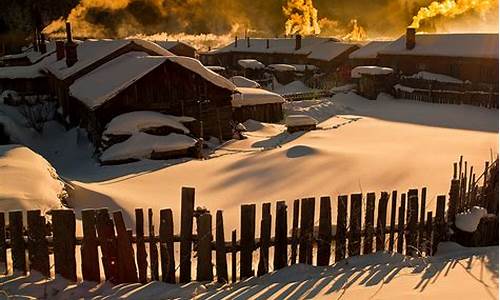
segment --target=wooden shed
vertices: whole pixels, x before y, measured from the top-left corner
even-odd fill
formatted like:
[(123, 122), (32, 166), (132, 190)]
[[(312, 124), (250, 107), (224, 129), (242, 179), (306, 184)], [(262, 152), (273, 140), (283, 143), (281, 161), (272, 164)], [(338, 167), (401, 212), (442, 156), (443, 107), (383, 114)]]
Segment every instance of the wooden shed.
[(357, 81), (358, 89), (359, 94), (364, 97), (371, 100), (376, 100), (378, 95), (383, 92), (390, 93), (394, 84), (394, 79), (393, 72), (394, 72), (391, 68), (376, 66), (359, 66), (352, 69), (351, 74), (352, 78)]
[(244, 122), (249, 119), (270, 123), (275, 123), (280, 122), (283, 118), (283, 111), (282, 106), (285, 101), (284, 98), (277, 94), (260, 88), (238, 87), (236, 92), (233, 96), (232, 102), (233, 110), (233, 119), (239, 122)]

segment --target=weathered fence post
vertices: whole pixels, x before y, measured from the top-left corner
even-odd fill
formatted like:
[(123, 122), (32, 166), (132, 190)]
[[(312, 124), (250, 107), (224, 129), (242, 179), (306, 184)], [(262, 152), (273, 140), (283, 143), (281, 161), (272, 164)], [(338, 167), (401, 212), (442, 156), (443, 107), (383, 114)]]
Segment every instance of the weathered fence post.
[(60, 275), (64, 278), (74, 282), (77, 280), (76, 273), (76, 266), (75, 251), (76, 243), (75, 230), (76, 228), (74, 211), (70, 210), (53, 210), (52, 213), (53, 235), (54, 258), (55, 268), (55, 273)]
[(449, 199), (447, 217), (447, 221), (452, 224), (454, 223), (456, 214), (457, 214), (458, 204), (460, 196), (460, 181), (458, 180), (452, 180), (451, 183), (449, 195)]
[(406, 255), (415, 256), (418, 248), (417, 241), (418, 230), (417, 226), (418, 222), (418, 216), (419, 212), (418, 207), (418, 189), (411, 189), (408, 193), (408, 197), (407, 220), (407, 225), (408, 227), (406, 239)]
[(425, 186), (421, 191), (420, 215), (420, 220), (418, 238), (418, 242), (419, 248), (423, 253), (425, 247), (421, 245), (424, 241), (425, 226), (426, 208), (426, 199), (427, 189)]
[(402, 194), (401, 195), (401, 202), (398, 213), (398, 231), (397, 248), (397, 252), (399, 253), (403, 253), (404, 234), (405, 230), (405, 221), (406, 201), (406, 194), (404, 193)]
[(336, 226), (335, 245), (335, 263), (345, 258), (346, 252), (347, 225), (347, 209), (348, 195), (343, 195), (338, 197), (337, 218)]
[(435, 221), (432, 250), (433, 255), (436, 252), (438, 244), (442, 241), (444, 241), (446, 237), (446, 229), (445, 214), (446, 196), (440, 194), (437, 198)]
[(293, 210), (292, 231), (291, 252), (291, 265), (295, 264), (297, 260), (297, 256), (298, 236), (299, 216), (300, 200), (296, 199), (295, 201), (294, 199)]
[(254, 276), (254, 271), (252, 267), (253, 259), (252, 253), (255, 248), (255, 216), (256, 208), (255, 204), (248, 204), (246, 205), (241, 205), (241, 219), (240, 226), (241, 230), (240, 235), (240, 279), (242, 280)]
[(220, 209), (216, 213), (216, 269), (217, 281), (220, 283), (228, 283), (228, 273), (226, 257), (226, 250), (224, 232), (223, 217), (223, 213)]
[(332, 228), (331, 204), (330, 197), (320, 197), (320, 214), (318, 234), (318, 241), (317, 266), (325, 266), (329, 265), (331, 252)]
[(136, 238), (136, 256), (139, 278), (139, 282), (143, 283), (147, 283), (147, 255), (145, 246), (144, 233), (144, 216), (142, 208), (135, 208)]
[(186, 283), (191, 281), (191, 258), (192, 242), (193, 220), (193, 215), (195, 199), (195, 188), (182, 187), (181, 213), (180, 246), (180, 283)]
[(160, 245), (161, 267), (162, 271), (162, 281), (169, 283), (175, 283), (175, 268), (174, 245), (174, 234), (173, 215), (171, 209), (161, 209), (160, 212), (160, 227), (159, 229)]
[(4, 212), (0, 212), (0, 273), (5, 275), (8, 274), (7, 257), (7, 250), (6, 235), (5, 214)]
[(377, 223), (376, 246), (376, 251), (383, 251), (385, 248), (385, 234), (386, 230), (387, 212), (387, 208), (389, 196), (387, 192), (382, 192), (378, 205), (377, 216)]
[(81, 211), (82, 219), (83, 235), (83, 239), (81, 247), (81, 255), (82, 275), (84, 280), (87, 281), (100, 282), (100, 272), (98, 252), (98, 242), (96, 232), (96, 211), (92, 209), (85, 209)]
[(301, 200), (301, 207), (300, 228), (299, 259), (299, 263), (312, 264), (312, 249), (314, 222), (315, 198), (305, 198)]
[(269, 270), (269, 246), (271, 234), (271, 203), (263, 203), (262, 208), (262, 217), (260, 229), (260, 241), (259, 256), (259, 260), (257, 274), (259, 276), (266, 274)]
[(96, 219), (96, 226), (99, 244), (101, 248), (102, 257), (101, 260), (103, 264), (104, 271), (106, 280), (110, 281), (117, 284), (119, 280), (118, 276), (117, 261), (117, 247), (115, 234), (113, 221), (111, 220), (107, 208), (97, 210)]
[(287, 204), (283, 201), (279, 201), (276, 205), (276, 212), (275, 235), (274, 262), (274, 270), (278, 270), (287, 266)]
[(433, 223), (433, 215), (432, 211), (428, 211), (430, 212), (427, 212), (427, 218), (425, 232), (425, 242), (424, 242), (426, 246), (425, 249), (427, 257), (432, 255), (432, 233), (433, 227), (432, 229)]
[(236, 230), (234, 230), (232, 231), (231, 240), (231, 260), (232, 264), (231, 267), (231, 271), (232, 279), (231, 280), (233, 283), (236, 282), (237, 278), (237, 237)]
[(373, 249), (374, 226), (374, 220), (375, 198), (375, 193), (367, 193), (366, 204), (364, 233), (363, 250), (363, 254), (367, 254), (372, 253)]
[(397, 201), (397, 191), (393, 191), (392, 193), (391, 204), (390, 226), (389, 237), (389, 246), (388, 251), (391, 252), (394, 250), (394, 241), (396, 225), (396, 221)]
[(211, 248), (212, 236), (212, 217), (210, 213), (204, 213), (197, 217), (197, 234), (198, 240), (197, 247), (198, 245), (197, 253), (198, 251), (197, 260), (197, 282), (209, 281), (213, 281), (213, 269)]
[(28, 238), (28, 246), (29, 260), (30, 270), (35, 270), (39, 272), (46, 277), (50, 276), (49, 260), (48, 245), (46, 238), (46, 234), (45, 217), (40, 215), (40, 210), (31, 210), (27, 212)]
[(26, 255), (26, 249), (23, 234), (23, 218), (22, 211), (9, 211), (9, 224), (11, 244), (11, 252), (13, 263), (13, 268), (14, 272), (22, 272), (22, 274), (27, 274)]
[(351, 194), (351, 206), (349, 227), (348, 250), (350, 257), (360, 255), (361, 247), (361, 230), (362, 208), (362, 194)]
[(158, 252), (155, 235), (153, 216), (153, 212), (151, 208), (148, 208), (148, 223), (149, 231), (148, 229), (149, 241), (149, 246), (150, 266), (151, 280), (156, 281), (160, 280), (159, 279), (159, 273), (158, 256)]
[(115, 224), (117, 239), (117, 258), (118, 277), (121, 283), (134, 283), (138, 281), (136, 265), (135, 264), (135, 257), (134, 252), (131, 241), (124, 222), (121, 211), (114, 211), (113, 214), (113, 219)]

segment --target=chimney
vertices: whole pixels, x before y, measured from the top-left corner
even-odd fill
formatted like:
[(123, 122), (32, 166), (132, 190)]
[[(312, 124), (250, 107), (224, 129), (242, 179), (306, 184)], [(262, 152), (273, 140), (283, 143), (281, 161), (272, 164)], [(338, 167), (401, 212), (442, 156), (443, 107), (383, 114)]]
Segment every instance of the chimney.
[(77, 55), (77, 45), (72, 39), (71, 29), (71, 25), (68, 21), (66, 24), (66, 28), (67, 40), (65, 44), (65, 48), (66, 62), (67, 66), (70, 67), (74, 65), (77, 61), (78, 60)]
[(246, 40), (247, 38), (247, 47), (250, 48), (250, 37), (247, 36)]
[(238, 46), (238, 38), (236, 35), (235, 38), (234, 47), (237, 48)]
[(43, 54), (47, 52), (47, 50), (45, 40), (45, 36), (42, 32), (40, 35), (40, 41), (39, 48), (41, 53)]
[(299, 50), (301, 48), (302, 40), (302, 36), (299, 34), (297, 34), (295, 40), (296, 44), (295, 46), (295, 50)]
[(56, 46), (56, 57), (57, 61), (59, 61), (65, 58), (65, 50), (64, 41), (60, 40), (59, 40), (55, 42)]
[(266, 39), (266, 48), (269, 49), (270, 47), (270, 40), (268, 39)]
[(406, 33), (406, 48), (407, 50), (411, 50), (415, 47), (416, 43), (416, 29), (413, 27), (408, 27)]

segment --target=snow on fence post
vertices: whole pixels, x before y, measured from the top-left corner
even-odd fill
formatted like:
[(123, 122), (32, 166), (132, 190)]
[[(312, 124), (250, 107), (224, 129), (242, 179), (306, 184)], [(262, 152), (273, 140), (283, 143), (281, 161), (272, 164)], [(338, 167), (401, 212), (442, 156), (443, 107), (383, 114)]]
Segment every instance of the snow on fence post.
[(11, 244), (11, 250), (13, 265), (13, 270), (22, 272), (23, 275), (27, 273), (25, 246), (23, 235), (23, 218), (22, 211), (9, 211), (9, 224)]
[(317, 266), (328, 266), (330, 261), (331, 249), (332, 231), (331, 202), (330, 197), (320, 197), (320, 214), (318, 234), (318, 239)]
[(29, 261), (30, 271), (35, 270), (39, 272), (46, 277), (50, 277), (49, 256), (48, 248), (48, 244), (46, 238), (46, 234), (45, 217), (41, 215), (40, 210), (29, 210), (27, 213), (28, 237), (28, 245)]
[(421, 245), (424, 241), (425, 224), (426, 210), (426, 199), (427, 189), (428, 188), (424, 187), (421, 189), (420, 216), (418, 235), (418, 241), (419, 248), (423, 253), (425, 247)]
[(433, 255), (436, 252), (439, 242), (444, 241), (446, 237), (446, 229), (445, 214), (446, 196), (441, 195), (437, 197), (435, 220), (433, 240), (432, 251)]
[(374, 220), (375, 198), (375, 193), (371, 192), (367, 194), (367, 198), (365, 216), (365, 223), (364, 221), (365, 226), (363, 244), (363, 254), (368, 254), (373, 252), (374, 225)]
[(231, 271), (232, 279), (231, 280), (233, 283), (236, 282), (237, 276), (237, 237), (236, 230), (234, 230), (232, 231), (231, 240), (231, 260), (232, 264), (231, 267)]
[(275, 235), (274, 262), (274, 270), (278, 270), (287, 266), (287, 207), (285, 201), (280, 201), (276, 203), (276, 212)]
[(425, 237), (424, 242), (425, 246), (424, 250), (425, 250), (427, 256), (431, 256), (433, 254), (432, 249), (432, 235), (433, 227), (432, 229), (433, 223), (433, 215), (432, 211), (428, 211), (430, 212), (427, 212), (427, 220), (425, 226)]
[(447, 219), (448, 223), (449, 223), (453, 224), (455, 220), (455, 215), (456, 217), (458, 207), (458, 203), (460, 196), (460, 181), (458, 180), (453, 179), (451, 182), (449, 196)]
[(351, 194), (351, 201), (350, 220), (349, 225), (350, 231), (349, 229), (348, 247), (349, 257), (360, 255), (361, 247), (361, 230), (362, 208), (362, 194)]
[(106, 280), (110, 281), (113, 283), (118, 283), (117, 258), (117, 246), (115, 234), (113, 221), (110, 217), (107, 208), (103, 208), (96, 211), (96, 227), (99, 244), (100, 245), (102, 258), (101, 259), (103, 266)]
[(348, 195), (342, 195), (338, 196), (337, 217), (336, 227), (335, 244), (335, 262), (345, 259), (346, 251), (347, 226), (347, 209)]
[(391, 252), (394, 250), (394, 241), (396, 226), (396, 222), (397, 202), (397, 191), (394, 190), (392, 193), (391, 204), (390, 226), (389, 233), (389, 242), (388, 251)]
[(161, 261), (162, 277), (163, 282), (171, 283), (175, 283), (175, 268), (174, 245), (174, 235), (173, 214), (171, 209), (161, 209), (160, 212), (160, 226), (159, 230), (160, 250)]
[(133, 283), (138, 282), (137, 271), (135, 263), (135, 257), (134, 252), (131, 241), (124, 222), (121, 211), (114, 211), (113, 214), (113, 219), (115, 224), (117, 239), (117, 259), (118, 277), (121, 283)]
[(6, 230), (5, 219), (5, 214), (4, 212), (0, 212), (0, 274), (4, 274), (4, 275), (8, 274), (7, 257), (7, 248), (6, 237), (6, 233), (5, 228)]
[(98, 244), (96, 232), (96, 211), (93, 209), (84, 209), (81, 213), (82, 217), (83, 237), (82, 244), (80, 249), (81, 253), (81, 262), (82, 274), (83, 280), (95, 282), (100, 282), (100, 271), (98, 253)]
[(64, 278), (74, 282), (77, 280), (76, 273), (76, 261), (75, 257), (76, 239), (75, 234), (76, 230), (75, 215), (72, 210), (53, 210), (52, 213), (54, 258), (55, 266), (55, 273), (60, 275)]
[(210, 213), (204, 213), (199, 215), (197, 219), (197, 238), (198, 236), (197, 245), (197, 274), (196, 279), (198, 282), (209, 281), (213, 281), (213, 270), (212, 257), (211, 244), (213, 239), (212, 234), (212, 217)]
[(228, 273), (226, 257), (226, 252), (224, 232), (223, 217), (223, 212), (219, 209), (216, 213), (216, 269), (217, 281), (220, 283), (228, 283)]
[(260, 240), (259, 261), (257, 275), (260, 276), (268, 273), (269, 269), (269, 247), (271, 232), (271, 203), (262, 203), (262, 216), (260, 228)]
[(255, 275), (252, 267), (253, 257), (253, 251), (255, 248), (255, 216), (256, 208), (255, 204), (245, 204), (241, 206), (240, 239), (240, 245), (241, 249), (240, 254), (240, 280), (246, 279)]
[(387, 211), (387, 207), (389, 196), (387, 192), (382, 192), (380, 199), (378, 203), (377, 218), (376, 244), (376, 251), (383, 251), (385, 248), (385, 235), (386, 229)]
[(290, 265), (296, 264), (297, 260), (298, 235), (299, 217), (300, 201), (299, 199), (295, 199), (293, 205), (293, 211), (292, 230), (291, 251), (291, 260)]
[(147, 255), (145, 246), (144, 233), (144, 214), (142, 208), (136, 208), (135, 211), (136, 235), (136, 258), (138, 270), (139, 278), (139, 282), (143, 283), (147, 283)]
[(155, 234), (153, 216), (153, 212), (151, 208), (148, 208), (148, 225), (149, 245), (150, 267), (151, 280), (156, 281), (160, 280), (159, 279), (158, 258), (158, 251), (155, 236)]
[(299, 260), (300, 263), (310, 264), (312, 265), (313, 242), (314, 220), (315, 202), (315, 198), (305, 198), (301, 200), (301, 208), (300, 227)]
[(404, 237), (405, 225), (406, 200), (406, 194), (402, 192), (401, 197), (401, 202), (398, 213), (398, 229), (397, 248), (397, 252), (402, 254), (403, 252)]
[(191, 281), (191, 259), (192, 241), (193, 219), (193, 215), (195, 200), (195, 189), (187, 187), (182, 187), (181, 196), (181, 218), (180, 241), (180, 283), (187, 283)]

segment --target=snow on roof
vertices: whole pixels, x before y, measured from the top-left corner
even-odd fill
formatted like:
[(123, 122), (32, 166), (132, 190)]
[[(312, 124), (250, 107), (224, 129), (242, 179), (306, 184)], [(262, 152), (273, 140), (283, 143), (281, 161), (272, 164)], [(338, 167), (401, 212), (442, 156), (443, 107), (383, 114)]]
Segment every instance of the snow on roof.
[(489, 58), (498, 59), (499, 49), (499, 45), (498, 33), (491, 34), (481, 33), (475, 34), (417, 34), (415, 48), (410, 50), (406, 49), (406, 39), (404, 35), (379, 52), (380, 54), (403, 55), (441, 56), (460, 57)]
[(195, 118), (185, 117), (178, 117), (151, 111), (134, 111), (136, 112), (125, 113), (114, 118), (107, 125), (103, 135), (130, 135), (141, 131), (144, 129), (166, 126), (177, 129), (185, 133), (189, 133), (189, 129), (184, 126), (182, 122), (191, 121)]
[(455, 224), (457, 228), (463, 231), (468, 232), (472, 232), (476, 231), (478, 225), (479, 225), (481, 218), (487, 215), (487, 211), (485, 208), (474, 206), (471, 210), (463, 213), (457, 214), (455, 220)]
[(240, 93), (233, 94), (232, 103), (232, 107), (250, 106), (263, 104), (280, 103), (284, 103), (285, 101), (283, 97), (278, 94), (259, 88), (244, 87), (240, 87), (236, 90)]
[(294, 126), (304, 126), (317, 125), (318, 121), (312, 117), (307, 115), (288, 115), (286, 119), (286, 125), (287, 127)]
[(394, 73), (392, 68), (376, 66), (359, 66), (354, 68), (351, 71), (351, 77), (354, 78), (360, 78), (362, 74), (371, 75), (386, 75)]
[(464, 82), (463, 81), (459, 79), (447, 75), (441, 74), (433, 73), (425, 71), (421, 71), (417, 73), (410, 76), (406, 76), (409, 78), (414, 78), (427, 80), (434, 81), (449, 83), (456, 83), (460, 84)]
[(260, 84), (255, 81), (254, 81), (242, 76), (234, 76), (230, 78), (230, 81), (238, 87), (259, 88), (260, 86)]
[(379, 52), (393, 42), (391, 41), (372, 41), (359, 49), (351, 53), (349, 56), (350, 59), (369, 59), (376, 58)]
[(187, 46), (192, 48), (193, 47), (189, 45), (184, 42), (178, 41), (167, 40), (165, 41), (155, 41), (153, 42), (159, 45), (163, 48), (167, 50), (169, 50), (180, 44)]
[(101, 161), (116, 161), (130, 159), (135, 159), (150, 158), (152, 152), (166, 152), (180, 150), (185, 150), (194, 146), (197, 141), (193, 138), (180, 134), (172, 133), (166, 136), (157, 136), (141, 132), (133, 134), (129, 139), (121, 143), (114, 144), (103, 152), (100, 158)]
[(292, 65), (286, 64), (272, 64), (268, 66), (271, 70), (273, 70), (281, 72), (292, 71), (296, 71), (296, 67)]
[(56, 61), (55, 54), (45, 57), (36, 63), (31, 65), (21, 66), (16, 66), (0, 67), (0, 78), (5, 79), (31, 79), (35, 78), (44, 77), (45, 75), (43, 72), (45, 67), (49, 64)]
[(204, 66), (208, 69), (214, 71), (225, 71), (226, 69), (225, 67), (219, 66)]
[(20, 53), (7, 55), (0, 57), (0, 60), (6, 60), (22, 58), (26, 57), (31, 63), (35, 63), (48, 56), (55, 52), (56, 48), (55, 43), (55, 41), (47, 41), (45, 42), (46, 46), (46, 52), (42, 54), (42, 53), (33, 49), (33, 46), (31, 46)]
[(242, 67), (246, 69), (261, 69), (265, 68), (265, 65), (257, 60), (253, 59), (240, 59), (242, 60), (238, 60), (238, 64)]
[[(249, 38), (250, 44), (249, 48), (246, 39), (237, 39), (237, 48), (234, 41), (230, 44), (222, 48), (216, 49), (209, 52), (210, 54), (234, 52), (257, 53), (282, 54), (301, 54), (306, 55), (311, 59), (315, 59), (325, 61), (331, 60), (354, 46), (354, 44), (343, 43), (338, 40), (333, 38), (315, 37), (303, 37), (301, 41), (301, 47), (296, 49), (296, 38), (275, 38), (271, 39), (259, 38)], [(267, 46), (267, 40), (269, 40), (269, 49)]]

